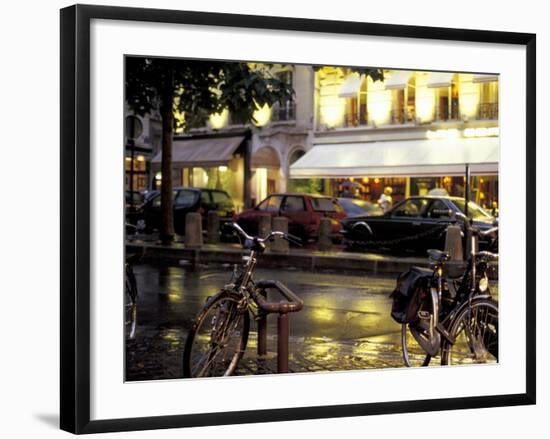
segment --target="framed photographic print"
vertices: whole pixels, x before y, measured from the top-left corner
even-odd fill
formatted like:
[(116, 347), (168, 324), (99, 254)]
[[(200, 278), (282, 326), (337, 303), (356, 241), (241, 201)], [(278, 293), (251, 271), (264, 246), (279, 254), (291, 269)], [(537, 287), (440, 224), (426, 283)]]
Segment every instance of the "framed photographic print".
[(86, 433), (535, 404), (535, 38), (533, 34), (210, 13), (78, 5), (61, 10), (61, 428), (74, 433)]

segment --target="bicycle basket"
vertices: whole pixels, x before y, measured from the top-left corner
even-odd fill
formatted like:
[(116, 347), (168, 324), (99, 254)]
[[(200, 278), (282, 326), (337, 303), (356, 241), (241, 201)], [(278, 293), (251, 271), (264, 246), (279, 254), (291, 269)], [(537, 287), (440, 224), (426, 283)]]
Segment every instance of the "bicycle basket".
[(418, 267), (412, 267), (411, 269), (400, 274), (397, 279), (396, 287), (391, 294), (392, 302), (391, 317), (398, 323), (409, 323), (416, 318), (417, 312), (420, 305), (418, 294), (414, 292), (418, 293), (419, 287), (427, 287), (429, 278), (433, 275), (431, 270)]

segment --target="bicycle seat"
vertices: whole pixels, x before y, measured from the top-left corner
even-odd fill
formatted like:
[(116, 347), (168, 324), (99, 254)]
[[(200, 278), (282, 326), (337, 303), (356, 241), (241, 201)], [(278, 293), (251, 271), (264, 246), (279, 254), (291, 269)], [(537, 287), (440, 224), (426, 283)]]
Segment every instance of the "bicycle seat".
[(433, 261), (438, 263), (442, 263), (447, 261), (450, 260), (450, 254), (447, 252), (435, 249), (430, 249), (426, 252), (428, 252), (429, 259)]

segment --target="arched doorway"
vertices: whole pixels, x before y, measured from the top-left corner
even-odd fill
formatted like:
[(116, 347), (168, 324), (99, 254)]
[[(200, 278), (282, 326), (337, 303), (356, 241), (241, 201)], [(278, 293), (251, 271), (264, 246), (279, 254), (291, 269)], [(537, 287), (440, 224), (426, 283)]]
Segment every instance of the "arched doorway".
[(253, 204), (257, 204), (270, 194), (286, 190), (281, 183), (281, 164), (277, 150), (269, 146), (264, 146), (253, 152), (251, 160), (251, 166), (253, 174), (251, 184), (251, 196)]

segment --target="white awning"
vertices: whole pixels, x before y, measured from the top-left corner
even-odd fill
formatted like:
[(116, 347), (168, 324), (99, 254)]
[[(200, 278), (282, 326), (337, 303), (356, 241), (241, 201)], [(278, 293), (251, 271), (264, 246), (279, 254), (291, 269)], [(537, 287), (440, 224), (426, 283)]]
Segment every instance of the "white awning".
[(374, 177), (462, 176), (465, 171), (465, 165), (469, 164), (472, 175), (494, 175), (498, 173), (499, 150), (499, 137), (494, 137), (480, 138), (434, 139), (399, 141), (387, 141), (360, 143), (317, 144), (303, 156), (290, 166), (290, 178), (316, 178)]
[(405, 89), (412, 75), (413, 71), (393, 71), (391, 75), (385, 82), (384, 81), (386, 90), (399, 89)]
[(493, 82), (498, 81), (498, 75), (496, 74), (474, 74), (472, 81), (472, 82), (477, 83)]
[[(180, 166), (197, 166), (207, 167), (225, 165), (230, 161), (233, 155), (245, 138), (240, 136), (238, 137), (224, 137), (195, 139), (173, 140), (173, 149), (172, 164)], [(161, 164), (161, 152), (152, 159), (152, 164)]]
[(454, 73), (450, 72), (430, 72), (428, 77), (427, 86), (430, 88), (443, 87), (447, 87), (451, 86), (452, 80)]
[(362, 79), (360, 75), (356, 73), (354, 73), (349, 75), (341, 86), (338, 95), (340, 98), (356, 97), (360, 89), (361, 85), (361, 81)]

